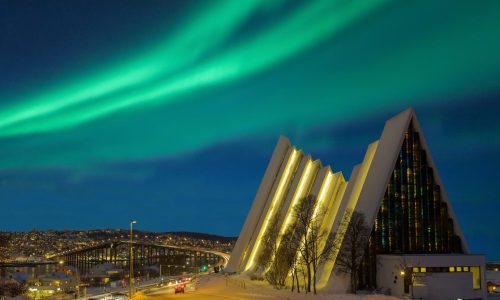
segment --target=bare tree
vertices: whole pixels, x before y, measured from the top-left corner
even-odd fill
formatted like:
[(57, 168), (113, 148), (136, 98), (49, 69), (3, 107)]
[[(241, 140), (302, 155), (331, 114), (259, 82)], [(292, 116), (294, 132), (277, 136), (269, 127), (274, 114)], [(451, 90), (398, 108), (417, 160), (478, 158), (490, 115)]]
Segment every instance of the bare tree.
[(292, 293), (294, 290), (295, 284), (296, 282), (297, 293), (300, 293), (300, 285), (299, 276), (302, 270), (300, 266), (294, 261), (290, 270), (292, 279), (292, 285), (291, 289)]
[(339, 231), (346, 231), (343, 235), (343, 243), (336, 243), (337, 247), (340, 247), (336, 262), (338, 272), (350, 274), (350, 288), (352, 293), (356, 293), (357, 286), (358, 272), (359, 267), (362, 260), (369, 236), (370, 236), (370, 229), (366, 223), (364, 213), (346, 211), (346, 212), (339, 226)]
[(258, 259), (259, 265), (263, 267), (265, 271), (265, 277), (268, 282), (276, 288), (280, 289), (284, 287), (292, 264), (294, 259), (290, 260), (290, 249), (286, 247), (278, 247), (279, 235), (280, 228), (279, 228), (277, 219), (275, 217), (271, 222), (266, 233), (261, 240), (262, 251)]
[(279, 248), (278, 255), (280, 256), (280, 260), (288, 269), (287, 276), (289, 272), (292, 279), (292, 284), (291, 291), (293, 292), (296, 285), (298, 294), (300, 291), (300, 284), (299, 277), (303, 272), (301, 262), (296, 259), (297, 248), (297, 244), (295, 242), (296, 238), (294, 237), (295, 233), (294, 231), (289, 229), (283, 235), (281, 239), (280, 250)]
[(332, 254), (335, 250), (334, 237), (320, 227), (322, 223), (326, 212), (322, 205), (318, 204), (316, 196), (310, 195), (300, 200), (293, 211), (293, 216), (296, 221), (294, 228), (294, 239), (299, 257), (295, 259), (305, 267), (306, 280), (306, 291), (311, 293), (311, 288), (315, 295), (317, 292), (316, 287), (317, 277), (317, 273), (319, 265), (332, 258)]
[(263, 266), (266, 270), (271, 263), (273, 258), (276, 254), (277, 250), (277, 245), (276, 241), (279, 233), (278, 223), (276, 218), (270, 221), (268, 228), (261, 240), (261, 245), (262, 249), (258, 258), (257, 259), (258, 265)]
[(305, 291), (317, 293), (316, 284), (319, 265), (331, 259), (336, 248), (333, 236), (321, 228), (322, 223), (326, 214), (325, 209), (318, 203), (315, 195), (310, 195), (301, 199), (291, 212), (291, 217), (295, 220), (290, 227), (280, 237), (280, 227), (277, 219), (272, 220), (266, 232), (261, 241), (262, 251), (258, 259), (259, 265), (264, 267), (265, 273), (265, 277), (270, 284), (279, 289), (285, 286), (287, 278), (291, 273), (292, 283), (292, 292), (297, 286), (297, 292), (300, 292), (300, 284), (299, 275), (304, 276)]
[(293, 261), (290, 261), (290, 249), (286, 247), (280, 247), (277, 252), (275, 257), (265, 275), (267, 280), (274, 285), (275, 288), (280, 289), (286, 286), (286, 280), (290, 271)]

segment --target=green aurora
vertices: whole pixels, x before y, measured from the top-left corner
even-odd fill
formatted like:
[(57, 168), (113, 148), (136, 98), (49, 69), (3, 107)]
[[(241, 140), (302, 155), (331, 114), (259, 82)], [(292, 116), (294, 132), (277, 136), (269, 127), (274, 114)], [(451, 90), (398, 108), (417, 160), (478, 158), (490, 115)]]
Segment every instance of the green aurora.
[[(188, 19), (166, 37), (148, 50), (110, 66), (95, 66), (95, 75), (80, 76), (77, 71), (62, 78), (56, 88), (40, 92), (41, 87), (33, 87), (33, 93), (16, 95), (0, 107), (0, 135), (4, 142), (1, 164), (4, 168), (35, 165), (85, 164), (89, 162), (121, 160), (132, 158), (175, 155), (205, 147), (241, 136), (271, 131), (278, 133), (292, 122), (304, 127), (340, 122), (390, 108), (442, 101), (495, 89), (499, 84), (500, 54), (500, 1), (483, 2), (479, 5), (456, 1), (444, 3), (423, 2), (407, 4), (382, 0), (358, 1), (324, 1), (304, 2), (255, 30), (245, 31), (240, 30), (251, 18), (278, 10), (286, 2), (280, 1), (271, 6), (265, 1), (219, 1), (193, 8)], [(67, 153), (55, 150), (28, 155), (30, 149), (43, 147), (54, 150), (61, 144), (84, 143), (93, 132), (100, 132), (94, 138), (104, 144), (107, 139), (112, 145), (94, 146), (91, 152), (75, 149)], [(162, 130), (141, 127), (140, 120), (145, 115), (161, 124)], [(117, 121), (121, 130), (129, 130), (125, 137), (106, 125), (113, 120)], [(140, 145), (130, 145), (130, 141), (141, 139)], [(195, 116), (188, 123), (185, 116)], [(163, 144), (164, 139), (176, 142)], [(29, 142), (21, 137), (30, 135)], [(272, 76), (280, 70), (280, 77)]]
[(0, 230), (103, 228), (122, 228), (133, 218), (138, 220), (138, 229), (161, 231), (205, 231), (226, 235), (238, 235), (279, 134), (287, 135), (295, 145), (349, 178), (352, 166), (362, 161), (367, 145), (379, 136), (385, 120), (410, 106), (414, 106), (458, 218), (473, 252), (488, 254), (488, 259), (500, 260), (498, 213), (498, 174), (500, 155), (500, 0), (473, 1), (317, 0), (313, 1), (261, 0), (168, 0), (106, 0), (53, 0), (49, 1), (9, 0), (0, 3), (0, 195), (2, 218)]

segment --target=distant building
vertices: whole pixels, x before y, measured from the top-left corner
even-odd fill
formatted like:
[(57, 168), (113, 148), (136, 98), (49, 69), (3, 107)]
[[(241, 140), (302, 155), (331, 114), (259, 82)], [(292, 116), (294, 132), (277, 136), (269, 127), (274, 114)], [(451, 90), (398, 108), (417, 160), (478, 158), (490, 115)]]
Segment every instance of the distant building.
[(77, 270), (70, 266), (60, 267), (60, 270), (42, 275), (35, 279), (30, 282), (27, 293), (30, 297), (35, 298), (52, 297), (56, 294), (63, 293), (74, 292), (77, 290), (80, 283), (79, 276)]
[(111, 281), (116, 280), (123, 278), (123, 268), (118, 267), (114, 264), (110, 262), (94, 266), (91, 268), (86, 276), (88, 281), (89, 280), (91, 284), (107, 284)]
[(45, 286), (46, 287), (54, 287), (58, 291), (62, 291), (66, 292), (71, 291), (75, 291), (79, 284), (79, 280), (77, 276), (73, 274), (65, 272), (55, 272), (39, 277), (38, 279), (41, 287)]
[[(362, 163), (354, 166), (348, 183), (341, 172), (332, 172), (331, 168), (297, 150), (284, 136), (279, 139), (231, 256), (226, 272), (265, 273), (264, 267), (257, 264), (262, 250), (261, 240), (268, 229), (269, 221), (277, 219), (282, 233), (294, 223), (291, 213), (299, 200), (309, 195), (315, 195), (317, 200), (328, 211), (322, 222), (322, 229), (337, 234), (337, 240), (342, 241), (344, 232), (338, 228), (340, 221), (352, 211), (363, 213), (371, 231), (370, 237), (366, 242), (364, 259), (359, 270), (359, 289), (380, 289), (397, 296), (413, 294), (413, 297), (428, 299), (483, 299), (486, 293), (484, 256), (471, 254), (425, 140), (419, 123), (412, 109), (408, 109), (387, 121), (380, 139), (369, 145)], [(336, 258), (319, 267), (317, 288), (333, 292), (347, 292), (349, 285), (349, 278), (336, 272)]]
[(492, 262), (486, 264), (486, 270), (485, 275), (487, 284), (487, 288), (488, 292), (493, 293), (499, 293), (500, 295), (500, 263), (498, 262), (494, 263)]

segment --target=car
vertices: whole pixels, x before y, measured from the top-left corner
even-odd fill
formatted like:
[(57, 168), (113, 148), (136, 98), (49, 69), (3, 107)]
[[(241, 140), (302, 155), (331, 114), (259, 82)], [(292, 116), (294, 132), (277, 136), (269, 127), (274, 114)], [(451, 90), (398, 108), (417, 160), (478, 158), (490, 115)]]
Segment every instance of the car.
[(175, 287), (175, 294), (180, 293), (184, 293), (185, 291), (185, 286), (182, 284), (177, 284)]

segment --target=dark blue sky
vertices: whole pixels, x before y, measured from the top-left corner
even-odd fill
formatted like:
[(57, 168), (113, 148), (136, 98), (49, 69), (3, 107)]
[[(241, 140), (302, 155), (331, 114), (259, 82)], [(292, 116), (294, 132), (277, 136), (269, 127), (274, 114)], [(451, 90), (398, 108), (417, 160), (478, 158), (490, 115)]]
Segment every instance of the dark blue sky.
[(1, 213), (0, 230), (107, 228), (126, 227), (131, 218), (138, 219), (138, 229), (161, 231), (196, 231), (227, 235), (238, 235), (279, 134), (284, 134), (307, 153), (349, 176), (353, 165), (362, 161), (367, 145), (378, 138), (387, 119), (410, 106), (414, 107), (462, 228), (473, 251), (487, 254), (489, 259), (500, 260), (499, 226), (496, 221), (500, 200), (498, 189), (500, 161), (500, 72), (500, 9), (498, 1), (484, 1), (480, 7), (466, 1), (441, 1), (437, 3), (407, 3), (378, 0), (361, 4), (337, 4), (333, 1), (300, 2), (234, 1), (193, 2), (189, 1), (3, 1), (0, 5), (0, 188)]

